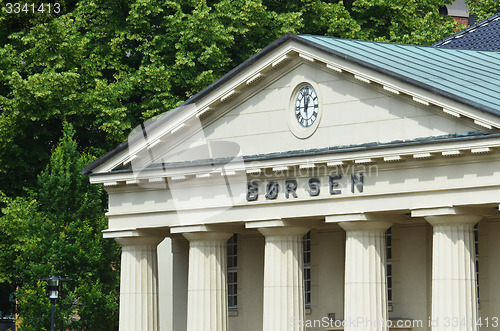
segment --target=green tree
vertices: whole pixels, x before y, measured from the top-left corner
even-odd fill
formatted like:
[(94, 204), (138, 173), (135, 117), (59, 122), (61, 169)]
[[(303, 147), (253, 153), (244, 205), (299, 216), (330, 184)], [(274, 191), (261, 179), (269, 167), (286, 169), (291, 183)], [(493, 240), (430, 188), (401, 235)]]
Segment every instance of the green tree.
[(125, 133), (131, 126), (126, 107), (119, 102), (122, 83), (111, 84), (101, 73), (106, 69), (96, 69), (90, 54), (94, 52), (87, 37), (78, 31), (78, 27), (71, 15), (64, 15), (9, 36), (10, 44), (5, 45), (1, 50), (0, 70), (3, 89), (0, 99), (1, 111), (0, 124), (0, 178), (3, 184), (2, 190), (9, 195), (23, 194), (23, 187), (32, 187), (36, 181), (36, 174), (40, 172), (48, 161), (52, 149), (61, 136), (63, 121), (71, 122), (78, 132), (77, 139), (83, 147), (100, 146), (94, 153), (99, 154), (105, 149), (110, 148), (126, 137)]
[(500, 12), (500, 0), (468, 0), (467, 3), (470, 9), (470, 13), (477, 15), (478, 21), (483, 20)]
[(57, 325), (74, 330), (109, 330), (117, 325), (118, 271), (119, 248), (114, 241), (103, 239), (101, 232), (107, 225), (103, 216), (104, 204), (102, 187), (90, 185), (87, 178), (81, 174), (81, 168), (91, 160), (87, 155), (78, 152), (76, 143), (73, 139), (74, 131), (70, 125), (65, 125), (62, 138), (53, 152), (49, 163), (44, 171), (39, 175), (36, 188), (30, 191), (29, 197), (12, 199), (2, 198), (6, 206), (2, 211), (3, 215), (0, 219), (0, 234), (9, 241), (2, 241), (0, 255), (1, 270), (0, 281), (6, 284), (14, 284), (17, 288), (17, 297), (20, 316), (21, 330), (42, 330), (49, 325), (50, 306), (45, 289), (45, 283), (40, 279), (52, 275), (68, 277), (73, 280), (64, 285), (64, 290), (57, 305)]
[(268, 0), (263, 3), (273, 10), (286, 12), (291, 11), (301, 14), (303, 27), (299, 29), (301, 33), (307, 33), (365, 40), (380, 41), (429, 45), (453, 33), (458, 26), (456, 22), (450, 17), (446, 17), (439, 14), (439, 9), (446, 4), (451, 4), (454, 0), (360, 0), (330, 1), (312, 0), (290, 1), (276, 1)]
[(5, 206), (1, 211), (3, 215), (0, 219), (0, 235), (2, 239), (0, 242), (0, 291), (1, 295), (0, 300), (0, 311), (2, 315), (9, 316), (15, 314), (15, 308), (10, 299), (15, 290), (22, 282), (22, 278), (18, 266), (25, 257), (24, 252), (29, 245), (36, 245), (36, 241), (32, 243), (29, 232), (30, 225), (38, 222), (34, 219), (39, 217), (36, 209), (36, 202), (30, 199), (22, 197), (11, 199), (0, 193), (0, 203)]

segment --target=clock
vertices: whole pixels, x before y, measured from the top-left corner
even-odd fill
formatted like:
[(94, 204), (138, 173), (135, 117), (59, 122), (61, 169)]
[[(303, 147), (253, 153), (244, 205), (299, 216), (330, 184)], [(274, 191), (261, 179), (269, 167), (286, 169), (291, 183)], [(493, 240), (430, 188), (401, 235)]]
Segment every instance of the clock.
[(290, 86), (292, 88), (289, 95), (288, 122), (288, 126), (292, 134), (299, 139), (306, 139), (312, 136), (318, 129), (321, 121), (323, 111), (320, 85), (315, 82), (313, 78), (298, 75), (292, 79)]
[(319, 100), (316, 92), (313, 87), (308, 85), (304, 86), (297, 92), (294, 107), (295, 118), (297, 122), (301, 127), (305, 128), (309, 128), (315, 123), (318, 118), (319, 106)]

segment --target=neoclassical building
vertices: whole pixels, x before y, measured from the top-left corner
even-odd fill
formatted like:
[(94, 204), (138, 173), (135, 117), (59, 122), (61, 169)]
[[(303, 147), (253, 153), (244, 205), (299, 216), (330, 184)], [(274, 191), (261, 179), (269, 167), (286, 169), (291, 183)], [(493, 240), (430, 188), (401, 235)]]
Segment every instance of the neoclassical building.
[(92, 183), (104, 185), (109, 195), (109, 226), (103, 236), (117, 240), (122, 247), (120, 303), (120, 330), (226, 331), (337, 330), (496, 330), (500, 324), (500, 53), (357, 41), (316, 36), (287, 34), (175, 109), (145, 123), (131, 134), (129, 140), (85, 168)]

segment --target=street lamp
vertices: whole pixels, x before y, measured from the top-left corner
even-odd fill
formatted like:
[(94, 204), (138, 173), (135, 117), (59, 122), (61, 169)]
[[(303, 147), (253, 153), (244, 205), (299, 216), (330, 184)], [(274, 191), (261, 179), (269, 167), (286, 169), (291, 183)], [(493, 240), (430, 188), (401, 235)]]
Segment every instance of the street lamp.
[(47, 281), (47, 289), (49, 293), (49, 298), (51, 301), (51, 320), (50, 331), (54, 331), (55, 325), (55, 304), (60, 292), (62, 288), (62, 282), (72, 280), (68, 278), (62, 278), (55, 276), (51, 276), (41, 279)]

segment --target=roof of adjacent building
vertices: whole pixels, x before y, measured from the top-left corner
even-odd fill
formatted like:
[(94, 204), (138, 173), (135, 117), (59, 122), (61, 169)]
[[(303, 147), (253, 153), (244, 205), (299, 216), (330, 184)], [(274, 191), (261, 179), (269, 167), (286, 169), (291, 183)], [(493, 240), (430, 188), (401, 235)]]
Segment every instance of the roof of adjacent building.
[[(500, 56), (500, 52), (451, 49), (422, 46), (351, 40), (323, 36), (286, 34), (266, 47), (258, 53), (245, 61), (218, 80), (186, 101), (183, 105), (193, 104), (202, 99), (234, 77), (253, 65), (257, 61), (291, 40), (383, 74), (403, 82), (408, 83), (487, 113), (500, 117)], [(128, 148), (128, 140), (99, 159), (90, 164), (83, 169), (83, 173), (88, 174), (95, 168), (115, 155)], [(180, 107), (166, 113), (154, 126), (159, 126), (168, 121), (179, 112), (184, 110)]]
[(483, 50), (500, 51), (500, 13), (499, 13), (461, 31), (432, 45), (441, 48), (478, 50)]

